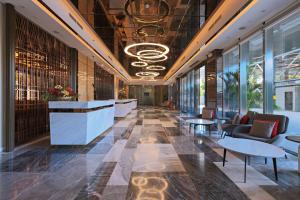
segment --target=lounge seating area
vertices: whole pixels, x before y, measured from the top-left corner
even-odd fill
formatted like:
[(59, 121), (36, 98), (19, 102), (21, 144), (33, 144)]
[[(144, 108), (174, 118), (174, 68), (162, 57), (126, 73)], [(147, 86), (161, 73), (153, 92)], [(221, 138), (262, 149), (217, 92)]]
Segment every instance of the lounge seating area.
[[(289, 118), (283, 115), (269, 114), (263, 114), (251, 111), (248, 111), (241, 119), (239, 113), (235, 113), (232, 119), (228, 118), (220, 117), (216, 116), (217, 110), (216, 108), (210, 108), (204, 107), (201, 115), (197, 115), (195, 119), (189, 119), (185, 121), (189, 126), (189, 132), (191, 132), (191, 126), (194, 125), (194, 135), (197, 135), (197, 129), (196, 127), (200, 125), (206, 128), (208, 127), (209, 136), (211, 136), (211, 128), (214, 127), (218, 134), (221, 130), (221, 134), (219, 142), (227, 146), (226, 142), (221, 142), (227, 138), (236, 138), (235, 142), (235, 146), (240, 143), (246, 145), (263, 145), (258, 142), (272, 144), (286, 133), (288, 129), (289, 123)], [(258, 156), (267, 155), (265, 158), (265, 163), (267, 163), (268, 154), (263, 154), (263, 149), (258, 148), (252, 150), (257, 153), (252, 154), (251, 150), (247, 149), (248, 153), (246, 153), (250, 164), (250, 155), (254, 156)], [(276, 148), (273, 150), (276, 151), (281, 152), (277, 155), (283, 155), (287, 158), (287, 154), (283, 152), (284, 148), (280, 146), (273, 145), (268, 147)], [(278, 156), (274, 153), (273, 162), (276, 179), (277, 181), (277, 174), (276, 157)], [(299, 138), (295, 136), (286, 136), (286, 138), (294, 138), (292, 140), (297, 142)], [(233, 151), (238, 152), (244, 152), (243, 147), (236, 151), (234, 147), (231, 147)], [(225, 165), (226, 149), (224, 149), (223, 162), (223, 166)], [(298, 171), (300, 174), (300, 158), (298, 158)], [(256, 143), (246, 142), (252, 140)], [(222, 121), (226, 121), (223, 124)], [(245, 164), (247, 159), (245, 158)], [(245, 176), (245, 182), (246, 180), (246, 174)]]
[[(253, 120), (253, 124), (241, 125), (236, 126), (232, 131), (232, 137), (241, 138), (251, 139), (269, 143), (272, 143), (278, 139), (279, 135), (279, 134), (283, 134), (287, 132), (289, 122), (289, 118), (285, 116), (281, 115), (265, 114), (260, 114), (258, 113), (254, 115)], [(264, 122), (269, 122), (271, 123), (271, 127), (270, 129), (266, 128), (264, 128), (263, 123)], [(253, 132), (257, 132), (257, 134), (253, 134)]]

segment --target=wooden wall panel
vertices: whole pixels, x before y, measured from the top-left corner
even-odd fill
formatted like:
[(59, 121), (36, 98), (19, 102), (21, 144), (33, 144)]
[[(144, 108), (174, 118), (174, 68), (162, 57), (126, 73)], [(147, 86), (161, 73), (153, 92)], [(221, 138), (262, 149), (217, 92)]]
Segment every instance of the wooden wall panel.
[(95, 62), (94, 71), (94, 78), (95, 96), (95, 100), (101, 100), (114, 99), (114, 75), (111, 74), (104, 70), (98, 65)]
[(49, 126), (48, 107), (47, 102), (43, 101), (42, 97), (49, 87), (53, 87), (58, 84), (65, 86), (70, 85), (71, 66), (71, 48), (70, 48), (19, 14), (16, 16), (16, 44), (15, 61), (16, 69), (15, 92), (15, 144), (18, 145), (49, 133)]

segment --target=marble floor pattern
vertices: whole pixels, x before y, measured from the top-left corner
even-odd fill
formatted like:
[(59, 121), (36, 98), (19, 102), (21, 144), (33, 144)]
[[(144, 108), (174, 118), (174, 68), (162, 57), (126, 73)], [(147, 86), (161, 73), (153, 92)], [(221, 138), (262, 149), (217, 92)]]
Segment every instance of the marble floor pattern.
[(43, 200), (49, 199), (53, 200), (72, 199), (80, 200), (85, 199), (122, 200), (129, 199), (156, 199), (160, 200), (171, 199), (182, 200), (187, 199), (235, 199), (239, 200), (248, 199), (300, 199), (300, 177), (297, 172), (297, 157), (288, 154), (288, 158), (278, 159), (279, 180), (275, 182), (271, 160), (265, 165), (263, 158), (251, 158), (251, 165), (247, 167), (248, 179), (247, 183), (243, 183), (243, 161), (239, 155), (228, 152), (226, 167), (222, 167), (222, 150), (216, 143), (220, 136), (215, 130), (210, 137), (204, 130), (197, 130), (196, 135), (188, 132), (188, 127), (183, 121), (192, 116), (173, 111), (152, 107), (143, 107), (133, 111), (124, 118), (116, 119), (114, 126), (86, 146), (49, 146), (49, 137), (11, 153), (0, 153), (0, 200), (18, 199)]

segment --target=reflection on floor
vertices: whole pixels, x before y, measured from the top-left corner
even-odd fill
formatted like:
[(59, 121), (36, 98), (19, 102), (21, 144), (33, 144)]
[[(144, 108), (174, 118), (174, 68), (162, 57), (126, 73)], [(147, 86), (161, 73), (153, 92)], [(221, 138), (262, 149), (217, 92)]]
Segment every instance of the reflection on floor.
[(210, 138), (203, 129), (198, 131), (196, 136), (188, 132), (188, 128), (184, 123), (183, 118), (188, 117), (174, 111), (169, 111), (158, 108), (141, 108), (134, 111), (125, 118), (117, 120), (114, 126), (87, 146), (49, 146), (49, 138), (21, 150), (8, 154), (1, 154), (0, 177), (0, 199), (110, 199), (114, 200), (125, 199), (257, 199), (298, 199), (300, 195), (300, 177), (297, 173), (297, 158), (291, 155), (278, 161), (279, 175), (279, 182), (275, 181), (271, 161), (265, 166), (263, 158), (251, 158), (251, 164), (248, 168), (247, 177), (247, 183), (243, 183), (243, 161), (235, 154), (228, 153), (228, 164), (222, 168), (222, 149), (217, 146), (216, 142), (220, 136), (215, 131)]

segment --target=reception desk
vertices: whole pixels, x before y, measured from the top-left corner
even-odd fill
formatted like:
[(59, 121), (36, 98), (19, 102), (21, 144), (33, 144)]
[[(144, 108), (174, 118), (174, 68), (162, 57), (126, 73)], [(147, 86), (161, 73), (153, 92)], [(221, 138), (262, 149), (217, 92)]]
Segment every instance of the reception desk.
[(90, 101), (86, 102), (68, 101), (49, 101), (50, 117), (50, 135), (51, 145), (85, 145), (89, 143), (106, 130), (112, 126), (114, 122), (115, 102), (114, 100), (106, 100), (102, 101)]
[(137, 105), (137, 99), (124, 99), (120, 100), (115, 100), (115, 117), (124, 117), (134, 109), (136, 109)]

